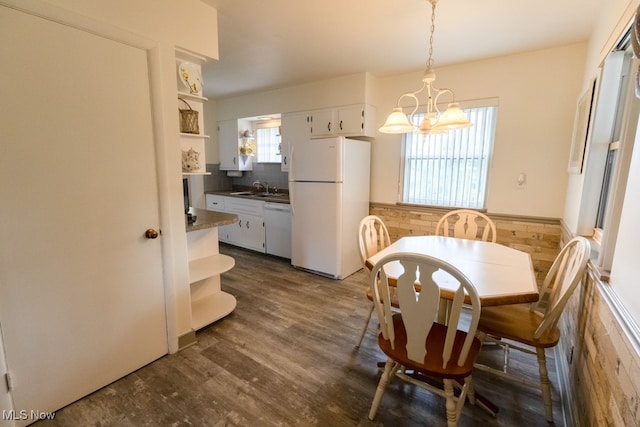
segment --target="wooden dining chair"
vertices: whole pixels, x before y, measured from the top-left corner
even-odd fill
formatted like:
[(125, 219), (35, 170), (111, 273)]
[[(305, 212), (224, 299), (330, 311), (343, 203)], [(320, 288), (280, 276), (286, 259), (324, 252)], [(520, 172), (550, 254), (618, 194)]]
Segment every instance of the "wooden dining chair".
[[(382, 219), (374, 215), (370, 215), (363, 218), (360, 223), (358, 229), (358, 244), (361, 260), (366, 269), (365, 263), (368, 258), (374, 255), (389, 245), (390, 241), (388, 230)], [(373, 300), (373, 290), (369, 286), (366, 291), (366, 296), (371, 302), (371, 308), (368, 313), (365, 323), (359, 338), (356, 348), (359, 348), (366, 333), (374, 309)]]
[(444, 236), (450, 236), (458, 238), (496, 242), (497, 237), (495, 223), (486, 215), (477, 211), (466, 209), (458, 209), (449, 212), (439, 219), (434, 234)]
[[(374, 291), (374, 302), (381, 329), (378, 339), (379, 348), (388, 356), (367, 418), (373, 421), (388, 383), (395, 376), (446, 398), (446, 415), (448, 426), (455, 426), (467, 397), (475, 404), (475, 396), (471, 379), (472, 370), (482, 343), (475, 336), (481, 308), (477, 291), (465, 275), (448, 263), (430, 256), (412, 253), (390, 254), (375, 264), (370, 275), (370, 285)], [(440, 284), (443, 280), (458, 285), (447, 318), (447, 325), (436, 322), (440, 308)], [(392, 310), (389, 282), (384, 270), (385, 264), (399, 262), (405, 271), (398, 277), (395, 289), (399, 305), (398, 311)], [(465, 292), (470, 299), (471, 313), (462, 322), (461, 315)], [(443, 389), (432, 385), (433, 379), (442, 380)], [(457, 398), (454, 392), (454, 386), (461, 384), (461, 389)], [(420, 293), (415, 289), (418, 284), (421, 288)], [(425, 382), (421, 378), (430, 379)]]
[[(575, 237), (566, 244), (554, 261), (541, 287), (539, 300), (535, 303), (488, 307), (482, 309), (478, 327), (479, 335), (483, 343), (489, 340), (501, 345), (505, 352), (505, 361), (502, 371), (482, 365), (476, 365), (479, 369), (510, 378), (515, 378), (508, 371), (508, 353), (511, 348), (531, 354), (537, 354), (540, 383), (547, 422), (553, 422), (551, 390), (546, 364), (545, 349), (556, 346), (561, 335), (557, 323), (568, 300), (583, 278), (590, 253), (590, 245), (588, 240), (582, 237)], [(502, 339), (511, 340), (529, 347), (505, 343)]]

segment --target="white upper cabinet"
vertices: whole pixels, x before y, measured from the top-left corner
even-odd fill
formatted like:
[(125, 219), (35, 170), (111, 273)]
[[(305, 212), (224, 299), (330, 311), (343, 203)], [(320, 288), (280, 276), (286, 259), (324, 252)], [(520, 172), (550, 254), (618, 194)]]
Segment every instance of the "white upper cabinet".
[(300, 113), (291, 113), (283, 114), (281, 118), (281, 171), (285, 172), (289, 172), (291, 150), (296, 141), (307, 140), (311, 137), (311, 132), (309, 122), (309, 115), (304, 112)]
[(327, 109), (325, 110), (316, 110), (309, 113), (309, 121), (311, 138), (318, 138), (329, 137), (338, 135), (335, 120), (337, 112), (333, 109)]
[(374, 136), (375, 114), (375, 108), (367, 104), (339, 108), (337, 111), (337, 130), (339, 135), (346, 136)]
[(320, 138), (338, 136), (354, 137), (365, 136), (373, 137), (375, 133), (375, 108), (367, 104), (359, 104), (357, 105), (347, 106), (330, 109), (315, 110), (308, 113), (311, 138)]
[(218, 141), (220, 165), (220, 170), (237, 171), (243, 171), (252, 170), (253, 163), (252, 160), (254, 157), (240, 154), (239, 147), (241, 142), (239, 126), (237, 120), (227, 120), (218, 122)]

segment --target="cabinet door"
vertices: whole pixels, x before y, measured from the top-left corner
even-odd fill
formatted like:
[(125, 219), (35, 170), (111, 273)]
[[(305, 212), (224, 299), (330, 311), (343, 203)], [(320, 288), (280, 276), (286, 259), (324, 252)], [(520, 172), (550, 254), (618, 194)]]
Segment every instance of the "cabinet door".
[(247, 248), (262, 252), (265, 252), (265, 238), (264, 221), (262, 217), (251, 215), (243, 215), (244, 221), (242, 231), (243, 229), (243, 246)]
[(315, 111), (310, 114), (311, 128), (310, 127), (311, 138), (316, 138), (329, 137), (337, 135), (337, 126), (335, 126), (335, 110), (331, 109), (319, 110)]
[(236, 120), (230, 120), (218, 122), (218, 144), (219, 150), (220, 170), (239, 170), (238, 161), (238, 126)]
[(234, 223), (234, 224), (227, 225), (218, 227), (218, 239), (220, 242), (231, 243), (229, 237), (229, 229), (237, 224), (238, 223)]
[(224, 227), (226, 234), (226, 242), (238, 246), (243, 246), (243, 228), (245, 224), (245, 220), (243, 215), (238, 214), (238, 221), (235, 223)]
[(308, 121), (309, 115), (306, 113), (295, 113), (293, 114), (283, 114), (281, 120), (282, 143), (281, 150), (282, 155), (281, 166), (281, 171), (288, 172), (290, 165), (290, 158), (291, 150), (298, 141), (307, 141), (310, 137), (310, 126)]
[(362, 105), (342, 108), (338, 109), (338, 116), (337, 125), (339, 134), (345, 136), (362, 136), (364, 133), (364, 107)]

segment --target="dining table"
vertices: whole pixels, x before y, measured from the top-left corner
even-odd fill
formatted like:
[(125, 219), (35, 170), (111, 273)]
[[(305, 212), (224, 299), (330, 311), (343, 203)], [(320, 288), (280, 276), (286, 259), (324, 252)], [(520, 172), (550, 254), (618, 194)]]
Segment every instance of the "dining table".
[[(540, 298), (531, 257), (528, 253), (498, 243), (441, 236), (426, 235), (424, 236), (407, 236), (399, 239), (366, 260), (365, 264), (370, 271), (378, 261), (389, 254), (412, 253), (428, 255), (451, 264), (463, 273), (476, 288), (482, 307), (535, 302)], [(451, 276), (438, 280), (441, 287), (441, 298), (451, 300), (458, 284)], [(403, 270), (398, 261), (385, 265), (384, 269), (391, 285)]]
[[(364, 261), (367, 268), (371, 271), (378, 261), (391, 254), (412, 253), (428, 255), (451, 264), (466, 276), (476, 289), (482, 306), (494, 306), (535, 302), (540, 298), (530, 254), (498, 243), (441, 236), (429, 235), (425, 236), (407, 236), (401, 238)], [(458, 287), (458, 283), (453, 277), (439, 270), (436, 279), (441, 288), (441, 300), (446, 306), (453, 300), (454, 292)], [(403, 268), (397, 260), (383, 266), (391, 286), (403, 272)], [(491, 414), (495, 416), (499, 410), (498, 406), (476, 390), (475, 396), (478, 403)]]

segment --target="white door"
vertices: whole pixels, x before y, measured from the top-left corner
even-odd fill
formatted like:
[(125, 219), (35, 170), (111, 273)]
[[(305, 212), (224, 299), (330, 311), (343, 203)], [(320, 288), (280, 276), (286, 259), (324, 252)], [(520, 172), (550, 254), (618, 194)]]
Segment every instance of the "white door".
[(158, 199), (147, 56), (146, 51), (70, 27), (0, 6), (0, 99), (3, 105), (0, 117), (0, 291), (0, 319), (15, 411), (54, 411), (166, 354), (167, 340), (160, 239), (146, 239), (145, 229), (159, 227)]

